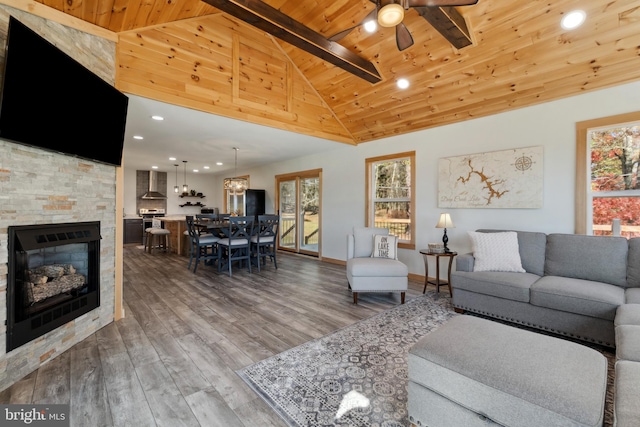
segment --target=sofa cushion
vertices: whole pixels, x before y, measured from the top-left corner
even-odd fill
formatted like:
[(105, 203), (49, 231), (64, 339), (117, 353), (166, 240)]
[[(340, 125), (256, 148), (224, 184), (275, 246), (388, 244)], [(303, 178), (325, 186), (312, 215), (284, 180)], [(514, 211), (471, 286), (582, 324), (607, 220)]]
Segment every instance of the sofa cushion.
[(640, 287), (640, 238), (632, 238), (628, 240), (629, 252), (628, 251), (627, 286), (630, 287)]
[(577, 235), (571, 234), (548, 234), (547, 241), (545, 268), (545, 276), (558, 276), (602, 282), (625, 287), (627, 286), (627, 266), (628, 244), (627, 239), (622, 237)]
[(374, 258), (367, 257), (363, 258), (352, 258), (347, 261), (347, 271), (352, 277), (404, 277), (408, 276), (408, 267), (400, 261), (392, 259), (382, 258)]
[(640, 326), (640, 304), (623, 304), (618, 307), (616, 313), (614, 324), (615, 326), (624, 325), (636, 325)]
[(353, 227), (354, 243), (354, 257), (369, 257), (372, 255), (373, 247), (373, 239), (375, 235), (389, 235), (389, 230), (385, 228), (367, 227)]
[(628, 304), (640, 304), (640, 288), (627, 288), (625, 291), (625, 302)]
[(615, 363), (614, 416), (614, 425), (617, 427), (635, 427), (640, 426), (640, 410), (638, 410), (638, 396), (640, 396), (640, 363), (622, 360)]
[(624, 289), (620, 287), (606, 283), (556, 276), (545, 276), (532, 284), (530, 300), (531, 304), (538, 306), (609, 320), (613, 321), (619, 305), (624, 304)]
[(640, 326), (636, 325), (621, 325), (615, 327), (616, 357), (619, 360), (628, 360), (638, 362), (640, 362)]
[[(518, 244), (522, 267), (528, 272), (540, 276), (544, 275), (544, 269), (546, 245), (546, 234), (541, 232), (516, 231), (518, 238)], [(511, 231), (509, 230), (502, 230), (480, 229), (477, 232), (494, 232)]]
[(468, 232), (472, 242), (474, 260), (474, 271), (493, 271), (516, 272), (525, 272), (522, 266), (519, 251), (517, 233), (513, 232), (487, 233)]
[(528, 303), (530, 298), (530, 286), (540, 278), (534, 274), (526, 273), (498, 272), (465, 272), (457, 271), (452, 273), (452, 283), (455, 289), (462, 289), (473, 292), (521, 302)]

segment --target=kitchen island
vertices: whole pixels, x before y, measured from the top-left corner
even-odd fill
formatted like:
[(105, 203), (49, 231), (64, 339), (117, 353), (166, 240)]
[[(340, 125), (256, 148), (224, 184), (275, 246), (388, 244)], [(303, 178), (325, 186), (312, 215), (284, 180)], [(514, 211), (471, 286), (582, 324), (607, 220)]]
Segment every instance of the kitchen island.
[(189, 252), (188, 243), (188, 239), (183, 235), (186, 230), (186, 215), (172, 215), (158, 218), (163, 224), (163, 228), (164, 228), (170, 231), (171, 249), (172, 252), (183, 256), (188, 256)]

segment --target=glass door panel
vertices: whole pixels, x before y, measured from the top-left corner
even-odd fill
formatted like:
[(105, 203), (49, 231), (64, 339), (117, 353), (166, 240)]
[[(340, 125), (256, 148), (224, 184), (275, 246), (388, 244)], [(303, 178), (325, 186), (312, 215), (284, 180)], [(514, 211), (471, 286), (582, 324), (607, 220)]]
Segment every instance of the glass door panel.
[(279, 230), (280, 230), (279, 243), (280, 248), (284, 248), (297, 250), (297, 189), (297, 179), (280, 181), (279, 186), (279, 211), (281, 219)]
[(319, 223), (319, 213), (320, 209), (319, 196), (319, 177), (312, 177), (308, 178), (300, 178), (300, 193), (298, 198), (300, 201), (300, 224), (301, 224), (299, 236), (299, 246), (300, 252), (304, 252), (310, 254), (318, 255)]
[(321, 250), (321, 244), (320, 240), (321, 232), (320, 228), (321, 220), (321, 169), (282, 175), (276, 177), (278, 191), (277, 200), (281, 221), (280, 225), (279, 248), (285, 250), (318, 257)]

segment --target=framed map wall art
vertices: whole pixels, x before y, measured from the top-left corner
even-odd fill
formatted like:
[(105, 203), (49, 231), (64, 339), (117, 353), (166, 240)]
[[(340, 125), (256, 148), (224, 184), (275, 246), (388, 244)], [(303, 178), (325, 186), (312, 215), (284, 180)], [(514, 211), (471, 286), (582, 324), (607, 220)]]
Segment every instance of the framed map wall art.
[(439, 177), (438, 208), (541, 208), (543, 204), (543, 146), (530, 147), (442, 158), (438, 161)]

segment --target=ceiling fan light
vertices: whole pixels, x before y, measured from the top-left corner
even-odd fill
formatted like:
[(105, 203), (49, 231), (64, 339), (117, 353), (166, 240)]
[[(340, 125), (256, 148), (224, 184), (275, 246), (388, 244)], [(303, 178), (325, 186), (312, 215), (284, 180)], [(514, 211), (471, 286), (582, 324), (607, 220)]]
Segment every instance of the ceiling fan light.
[(383, 27), (393, 27), (401, 23), (404, 17), (404, 10), (402, 6), (393, 2), (382, 7), (378, 12), (378, 24)]

